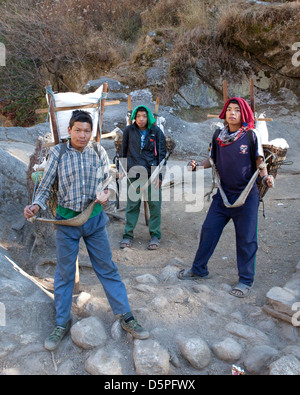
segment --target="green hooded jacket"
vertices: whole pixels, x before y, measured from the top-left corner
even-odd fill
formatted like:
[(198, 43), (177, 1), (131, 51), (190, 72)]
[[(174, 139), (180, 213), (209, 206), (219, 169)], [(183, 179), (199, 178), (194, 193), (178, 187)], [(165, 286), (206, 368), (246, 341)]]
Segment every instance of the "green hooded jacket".
[(148, 129), (150, 130), (153, 125), (155, 124), (156, 120), (149, 108), (143, 105), (136, 107), (133, 112), (131, 117), (131, 121), (134, 121), (138, 110), (141, 109), (145, 109), (147, 111), (148, 117)]

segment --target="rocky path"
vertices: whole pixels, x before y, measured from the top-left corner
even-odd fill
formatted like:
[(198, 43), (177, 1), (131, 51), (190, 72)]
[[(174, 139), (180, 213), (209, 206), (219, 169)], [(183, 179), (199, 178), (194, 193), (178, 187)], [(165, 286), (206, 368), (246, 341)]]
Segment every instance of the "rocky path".
[[(282, 168), (276, 180), (276, 188), (265, 197), (265, 219), (261, 207), (259, 213), (259, 250), (257, 256), (256, 281), (252, 294), (246, 299), (233, 298), (228, 292), (237, 280), (233, 227), (229, 223), (210, 262), (211, 279), (205, 281), (183, 282), (176, 278), (178, 269), (190, 266), (197, 248), (199, 228), (205, 217), (209, 205), (206, 201), (202, 211), (196, 214), (184, 212), (185, 202), (163, 202), (162, 242), (159, 251), (147, 251), (148, 233), (141, 214), (132, 249), (119, 250), (119, 241), (122, 235), (123, 223), (112, 219), (107, 227), (114, 258), (126, 285), (133, 312), (138, 319), (151, 333), (150, 339), (146, 341), (135, 340), (121, 330), (118, 318), (113, 316), (102, 289), (91, 268), (84, 247), (80, 249), (80, 295), (74, 295), (72, 330), (55, 353), (49, 353), (43, 347), (43, 341), (53, 328), (54, 314), (53, 300), (33, 282), (14, 269), (17, 264), (52, 293), (55, 262), (53, 231), (33, 228), (20, 215), (26, 202), (26, 175), (27, 161), (33, 149), (37, 132), (11, 128), (0, 128), (1, 229), (0, 256), (0, 374), (79, 375), (95, 374), (106, 375), (157, 375), (175, 376), (231, 374), (233, 364), (245, 370), (246, 374), (300, 374), (300, 342), (299, 331), (300, 321), (299, 218), (300, 212), (298, 146), (291, 146), (289, 159), (294, 163)], [(283, 123), (295, 125), (292, 116), (273, 124), (274, 132), (279, 134)], [(205, 189), (210, 187), (210, 173), (205, 173)], [(297, 128), (286, 130), (289, 142)], [(26, 140), (24, 133), (32, 137), (32, 141)], [(107, 145), (110, 156), (114, 151)]]

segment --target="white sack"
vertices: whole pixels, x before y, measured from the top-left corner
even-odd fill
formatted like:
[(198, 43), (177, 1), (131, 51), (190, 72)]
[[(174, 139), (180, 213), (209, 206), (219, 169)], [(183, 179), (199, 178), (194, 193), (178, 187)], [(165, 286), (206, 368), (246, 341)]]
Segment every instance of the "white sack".
[[(72, 92), (58, 93), (54, 94), (55, 107), (65, 107), (80, 106), (90, 104), (94, 104), (98, 103), (101, 98), (103, 90), (103, 85), (101, 85), (95, 92), (87, 94), (80, 94)], [(69, 138), (68, 129), (69, 123), (73, 110), (69, 110), (67, 111), (63, 111), (55, 112), (56, 116), (58, 132), (60, 139)], [(84, 110), (90, 113), (92, 117), (93, 121), (93, 130), (92, 137), (96, 137), (99, 117), (98, 108), (86, 108)], [(52, 126), (51, 124), (52, 139), (54, 140)], [(47, 94), (46, 98), (49, 105)]]
[(278, 148), (285, 149), (289, 148), (289, 146), (286, 140), (282, 138), (278, 138), (273, 140), (272, 140), (267, 143), (270, 145), (272, 145)]
[[(256, 124), (256, 130), (260, 138), (261, 144), (268, 144), (269, 136), (268, 130), (267, 126), (266, 121), (257, 121)], [(262, 114), (258, 117), (261, 118), (265, 118), (264, 114)]]

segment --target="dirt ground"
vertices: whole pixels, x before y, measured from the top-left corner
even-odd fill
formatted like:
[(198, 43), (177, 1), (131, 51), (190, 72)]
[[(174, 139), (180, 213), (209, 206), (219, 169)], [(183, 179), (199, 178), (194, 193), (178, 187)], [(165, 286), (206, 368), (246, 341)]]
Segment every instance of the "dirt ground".
[[(268, 191), (264, 199), (265, 218), (263, 214), (263, 207), (261, 203), (259, 211), (258, 236), (259, 248), (257, 253), (255, 286), (256, 302), (261, 305), (265, 303), (267, 291), (274, 286), (283, 286), (291, 274), (293, 274), (300, 255), (299, 239), (300, 211), (299, 184), (300, 174), (289, 170), (287, 165), (286, 169), (282, 167), (276, 179), (276, 189)], [(170, 259), (177, 257), (189, 268), (192, 264), (199, 242), (199, 231), (207, 213), (210, 203), (205, 199), (203, 211), (196, 213), (185, 213), (186, 202), (163, 202), (162, 209), (162, 238), (159, 250), (155, 251), (147, 251), (147, 245), (149, 238), (148, 229), (145, 225), (143, 207), (136, 230), (134, 242), (130, 254), (130, 259), (119, 248), (119, 242), (122, 236), (122, 227), (119, 221), (113, 220), (108, 227), (114, 259), (120, 264), (120, 270), (124, 278), (133, 272), (137, 275), (147, 272), (157, 276), (162, 269)], [(225, 229), (209, 264), (209, 269), (216, 287), (220, 284), (225, 283), (234, 285), (237, 280), (237, 271), (235, 245), (235, 230), (231, 221)], [(211, 181), (211, 170), (205, 170), (205, 183), (207, 187), (205, 191), (209, 190)]]

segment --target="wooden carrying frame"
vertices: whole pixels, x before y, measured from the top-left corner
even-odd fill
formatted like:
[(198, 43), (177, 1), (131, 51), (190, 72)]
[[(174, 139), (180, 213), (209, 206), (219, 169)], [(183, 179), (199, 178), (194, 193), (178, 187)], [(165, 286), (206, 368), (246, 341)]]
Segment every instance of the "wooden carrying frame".
[[(149, 224), (149, 217), (150, 219), (149, 208), (148, 203), (145, 197), (145, 195), (143, 192), (143, 205), (144, 207), (145, 223), (147, 227)], [(128, 97), (128, 114), (127, 112), (128, 119), (128, 123), (131, 124), (132, 106), (132, 99), (130, 95)], [(155, 105), (155, 109), (154, 116), (157, 121), (159, 108), (160, 98), (157, 98), (156, 101)]]
[[(120, 103), (120, 101), (112, 101), (108, 102), (105, 97), (108, 91), (108, 83), (103, 83), (103, 96), (101, 99), (100, 103), (94, 104), (89, 104), (80, 106), (64, 107), (55, 107), (50, 95), (48, 92), (48, 101), (50, 104), (49, 108), (41, 109), (36, 110), (36, 114), (45, 114), (49, 112), (50, 118), (49, 120), (51, 123), (53, 133), (54, 143), (47, 144), (49, 146), (58, 145), (61, 141), (59, 136), (56, 118), (56, 112), (62, 111), (66, 111), (80, 109), (93, 108), (97, 108), (101, 107), (101, 111), (100, 128), (98, 122), (97, 133), (95, 139), (97, 142), (101, 142), (101, 133), (103, 121), (104, 110), (106, 106), (116, 105)], [(79, 260), (77, 256), (76, 265), (76, 271), (75, 278), (74, 293), (77, 294), (79, 293), (79, 287), (80, 283), (79, 274)], [(47, 80), (46, 85), (46, 89), (51, 90), (51, 82)]]
[[(251, 103), (250, 105), (254, 115), (255, 115), (255, 103), (254, 86), (254, 82), (253, 78), (250, 78), (250, 97)], [(228, 95), (228, 91), (227, 82), (225, 79), (223, 82), (223, 98), (224, 104), (226, 103), (229, 98)], [(271, 118), (259, 118), (255, 120), (258, 121), (263, 121), (270, 122), (274, 120)], [(219, 115), (209, 114), (206, 116), (209, 118), (219, 118)]]
[[(89, 108), (101, 108), (101, 121), (100, 119), (101, 129), (102, 129), (104, 111), (106, 106), (110, 106), (120, 104), (120, 100), (111, 101), (107, 101), (105, 97), (102, 97), (100, 103), (94, 103), (77, 106), (65, 107), (55, 107), (53, 101), (50, 94), (48, 92), (48, 101), (50, 104), (50, 108), (39, 109), (34, 112), (37, 114), (45, 114), (50, 113), (50, 120), (53, 132), (54, 141), (54, 145), (61, 143), (59, 135), (56, 118), (56, 113), (58, 112), (74, 110), (79, 109), (83, 110)], [(108, 89), (108, 83), (103, 83), (103, 96), (107, 95)], [(100, 129), (98, 124), (96, 139), (94, 139), (99, 143), (101, 138), (100, 133)], [(51, 89), (51, 82), (47, 80), (46, 84), (46, 88)]]
[[(287, 153), (287, 149), (278, 148), (272, 145), (266, 144), (262, 144), (263, 151), (267, 166), (267, 170), (268, 174), (273, 176), (275, 180), (279, 168), (286, 158)], [(253, 78), (250, 78), (250, 105), (255, 117), (255, 103), (254, 82)], [(259, 192), (259, 196), (261, 201), (267, 192), (269, 188), (263, 184), (261, 177), (259, 175), (258, 179), (257, 184)], [(228, 99), (228, 94), (227, 81), (223, 80), (223, 99), (225, 105)], [(274, 120), (271, 118), (257, 118), (256, 121), (261, 121), (270, 122)], [(219, 116), (217, 115), (208, 114), (207, 117), (210, 118), (219, 118)]]

